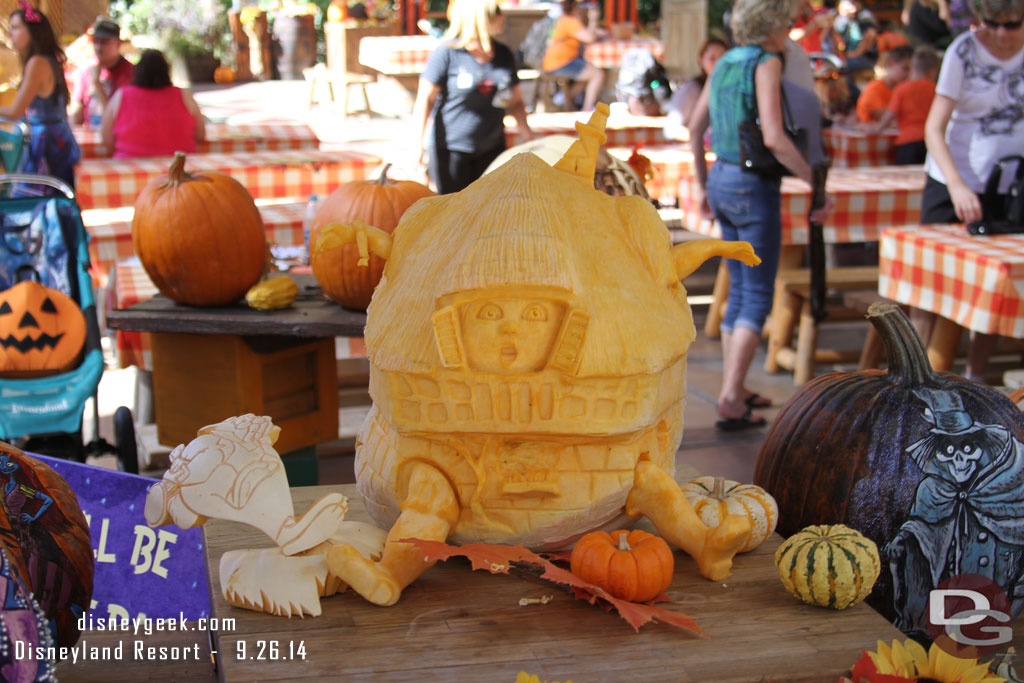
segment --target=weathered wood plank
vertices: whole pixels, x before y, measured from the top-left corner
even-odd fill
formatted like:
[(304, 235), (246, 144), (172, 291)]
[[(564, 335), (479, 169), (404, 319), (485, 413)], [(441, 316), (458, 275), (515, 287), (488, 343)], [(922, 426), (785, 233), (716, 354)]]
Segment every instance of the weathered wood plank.
[[(270, 546), (269, 540), (247, 526), (216, 520), (205, 525), (215, 615), (236, 617), (237, 630), (215, 634), (222, 680), (367, 679), (377, 681), (421, 680), (427, 671), (431, 678), (457, 680), (512, 680), (520, 669), (551, 680), (650, 680), (748, 682), (770, 676), (773, 681), (834, 681), (851, 667), (861, 648), (873, 648), (877, 639), (901, 638), (899, 632), (865, 604), (839, 613), (805, 605), (788, 595), (777, 578), (772, 555), (782, 539), (775, 535), (759, 549), (737, 558), (733, 576), (725, 582), (710, 582), (700, 577), (691, 558), (676, 552), (677, 568), (666, 607), (689, 614), (704, 629), (705, 639), (661, 624), (647, 625), (637, 634), (617, 617), (573, 598), (559, 587), (522, 572), (500, 577), (470, 570), (468, 562), (457, 560), (439, 564), (406, 590), (397, 606), (377, 608), (350, 592), (322, 600), (324, 613), (318, 618), (288, 619), (233, 608), (223, 601), (216, 573), (220, 555), (226, 550)], [(276, 640), (283, 651), (301, 639), (306, 649), (306, 661), (237, 661), (234, 655), (240, 638), (250, 653), (258, 640)], [(340, 490), (350, 498), (349, 519), (369, 521), (353, 486), (293, 489), (297, 512), (328, 490)], [(517, 600), (547, 594), (556, 596), (549, 604), (520, 607)]]

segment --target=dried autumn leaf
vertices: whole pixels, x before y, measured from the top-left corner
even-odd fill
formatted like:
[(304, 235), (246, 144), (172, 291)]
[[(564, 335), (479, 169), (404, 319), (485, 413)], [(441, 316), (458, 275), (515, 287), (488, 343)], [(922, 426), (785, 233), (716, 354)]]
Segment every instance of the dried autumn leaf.
[[(572, 587), (577, 598), (586, 600), (592, 604), (599, 598), (615, 608), (621, 616), (637, 631), (643, 625), (651, 621), (657, 621), (688, 630), (696, 634), (702, 634), (701, 630), (693, 619), (684, 614), (660, 608), (650, 604), (641, 604), (615, 598), (599, 586), (589, 583), (567, 570), (557, 566), (543, 557), (519, 545), (513, 546), (495, 544), (477, 543), (455, 546), (443, 542), (411, 538), (399, 541), (413, 544), (424, 553), (425, 561), (441, 560), (445, 561), (458, 555), (470, 559), (473, 569), (485, 569), (493, 573), (507, 573), (513, 561), (528, 563), (544, 569), (541, 578)], [(655, 600), (667, 600), (667, 596), (661, 595)]]

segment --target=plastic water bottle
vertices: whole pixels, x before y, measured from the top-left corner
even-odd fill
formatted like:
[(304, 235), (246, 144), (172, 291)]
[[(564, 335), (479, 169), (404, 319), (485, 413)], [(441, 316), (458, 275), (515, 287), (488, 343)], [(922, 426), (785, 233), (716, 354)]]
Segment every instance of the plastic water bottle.
[(313, 245), (310, 244), (310, 234), (314, 219), (319, 208), (320, 200), (318, 194), (310, 194), (303, 218), (303, 226), (304, 242), (306, 249), (307, 263), (311, 260), (311, 256)]

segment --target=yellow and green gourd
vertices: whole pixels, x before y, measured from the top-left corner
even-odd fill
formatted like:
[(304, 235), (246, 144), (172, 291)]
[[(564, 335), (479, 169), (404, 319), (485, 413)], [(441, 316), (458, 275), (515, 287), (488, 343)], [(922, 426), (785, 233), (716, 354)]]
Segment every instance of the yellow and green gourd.
[(816, 525), (807, 527), (784, 541), (776, 551), (775, 560), (779, 575), (787, 590), (801, 600), (810, 604), (837, 609), (845, 609), (863, 600), (871, 591), (880, 571), (880, 560), (876, 544), (855, 530), (843, 525)]
[(245, 295), (246, 302), (252, 308), (260, 310), (273, 310), (288, 307), (296, 300), (298, 289), (296, 282), (290, 277), (286, 275), (278, 275), (258, 283), (250, 288)]

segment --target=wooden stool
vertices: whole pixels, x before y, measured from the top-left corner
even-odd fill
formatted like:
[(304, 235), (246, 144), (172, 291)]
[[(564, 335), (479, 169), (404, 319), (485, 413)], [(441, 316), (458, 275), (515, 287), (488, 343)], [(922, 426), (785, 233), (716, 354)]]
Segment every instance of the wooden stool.
[[(860, 352), (844, 352), (817, 348), (818, 329), (810, 309), (810, 271), (806, 269), (787, 269), (779, 271), (776, 280), (775, 304), (769, 325), (768, 350), (765, 365), (766, 372), (777, 372), (780, 367), (794, 372), (794, 384), (800, 386), (814, 377), (814, 364), (820, 362), (846, 362), (857, 358)], [(827, 289), (834, 290), (866, 289), (877, 286), (878, 276), (877, 265), (830, 269), (827, 273)], [(860, 316), (860, 312), (844, 308), (829, 308), (829, 321), (852, 320)], [(792, 349), (793, 334), (799, 324), (797, 347)]]
[[(366, 84), (376, 81), (375, 77), (370, 75), (349, 72), (329, 71), (323, 63), (318, 63), (316, 66), (303, 70), (304, 77), (310, 84), (309, 90), (308, 107), (311, 108), (317, 100), (316, 93), (318, 84), (325, 84), (328, 90), (328, 94), (331, 102), (336, 100), (335, 87), (340, 88), (340, 105), (342, 121), (348, 114), (365, 113), (372, 113), (366, 88)], [(358, 86), (362, 92), (364, 103), (364, 108), (350, 112), (348, 108), (349, 98), (348, 88), (353, 85)]]
[(554, 96), (557, 92), (562, 91), (565, 98), (569, 98), (569, 89), (570, 79), (549, 74), (541, 73), (537, 87), (537, 91), (535, 105), (535, 111), (542, 112), (560, 111), (570, 108), (571, 102), (566, 101), (565, 106), (561, 107), (557, 106), (554, 102)]

